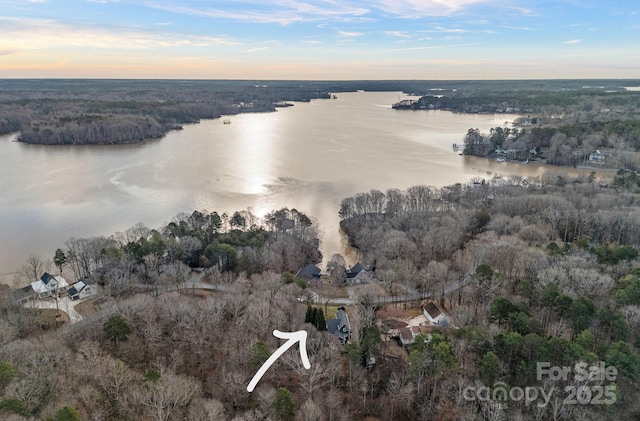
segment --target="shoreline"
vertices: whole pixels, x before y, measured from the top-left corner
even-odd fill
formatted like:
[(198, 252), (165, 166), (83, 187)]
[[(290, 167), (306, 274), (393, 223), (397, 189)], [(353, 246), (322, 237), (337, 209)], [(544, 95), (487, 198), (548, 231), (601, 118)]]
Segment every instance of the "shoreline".
[(491, 157), (468, 154), (463, 154), (464, 157), (472, 157), (476, 159), (483, 159), (496, 162), (498, 164), (504, 163), (526, 165), (540, 167), (550, 169), (557, 169), (567, 171), (583, 171), (614, 174), (618, 172), (621, 168), (604, 168), (585, 165), (570, 166), (549, 164), (547, 162), (537, 161), (530, 161), (526, 163), (518, 160), (514, 160), (496, 161), (495, 157)]

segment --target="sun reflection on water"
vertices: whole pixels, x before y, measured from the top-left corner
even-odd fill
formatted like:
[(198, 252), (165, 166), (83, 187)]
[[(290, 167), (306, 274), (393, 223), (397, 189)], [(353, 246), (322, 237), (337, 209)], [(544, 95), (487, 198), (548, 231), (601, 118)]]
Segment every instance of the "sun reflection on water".
[(267, 193), (267, 186), (273, 179), (273, 149), (275, 142), (275, 134), (274, 127), (278, 121), (265, 113), (264, 115), (252, 115), (250, 119), (241, 117), (235, 119), (233, 129), (239, 131), (236, 147), (237, 152), (236, 161), (238, 170), (243, 174), (242, 182), (238, 187), (239, 193), (254, 195), (262, 195)]

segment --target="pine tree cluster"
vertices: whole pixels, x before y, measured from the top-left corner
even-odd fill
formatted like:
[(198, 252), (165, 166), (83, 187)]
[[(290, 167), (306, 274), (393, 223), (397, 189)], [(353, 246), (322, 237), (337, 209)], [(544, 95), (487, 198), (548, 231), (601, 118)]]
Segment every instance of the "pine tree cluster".
[(325, 317), (322, 309), (320, 308), (313, 307), (309, 305), (306, 312), (305, 317), (305, 323), (309, 323), (315, 326), (318, 331), (323, 331), (327, 330)]

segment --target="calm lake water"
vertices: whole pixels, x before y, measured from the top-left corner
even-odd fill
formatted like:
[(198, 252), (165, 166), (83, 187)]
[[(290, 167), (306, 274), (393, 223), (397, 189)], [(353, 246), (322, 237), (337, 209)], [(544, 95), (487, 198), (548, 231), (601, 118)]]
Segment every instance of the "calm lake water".
[(498, 163), (484, 159), (459, 156), (451, 150), (452, 143), (460, 143), (470, 127), (485, 131), (513, 120), (515, 115), (468, 115), (439, 111), (400, 111), (391, 109), (390, 104), (407, 97), (397, 92), (375, 93), (338, 93), (338, 99), (299, 103), (274, 113), (237, 115), (231, 117), (232, 124), (223, 124), (221, 120), (208, 120), (169, 134), (162, 139), (136, 145), (114, 146), (39, 146), (14, 143), (15, 136), (0, 136), (0, 274), (14, 272), (31, 253), (47, 258), (70, 237), (108, 236), (140, 222), (155, 229), (180, 212), (199, 210), (226, 212), (250, 208), (259, 215), (280, 207), (295, 208), (318, 220), (321, 232), (322, 250), (326, 258), (345, 249), (339, 231), (338, 205), (344, 197), (372, 189), (404, 188), (418, 184), (441, 186), (467, 181), (476, 176), (489, 177), (493, 174), (539, 176), (544, 172), (544, 167), (511, 163)]

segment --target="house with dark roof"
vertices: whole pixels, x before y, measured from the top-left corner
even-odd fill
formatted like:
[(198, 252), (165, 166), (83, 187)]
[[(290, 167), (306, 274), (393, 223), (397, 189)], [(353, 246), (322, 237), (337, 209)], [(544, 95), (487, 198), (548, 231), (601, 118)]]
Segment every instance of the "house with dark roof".
[(28, 286), (22, 288), (11, 292), (11, 298), (16, 302), (21, 303), (25, 303), (31, 300), (42, 299), (55, 296), (67, 290), (68, 284), (66, 280), (61, 276), (55, 276), (45, 272), (40, 278), (40, 280), (33, 282)]
[(321, 271), (315, 264), (309, 264), (299, 270), (296, 274), (296, 278), (302, 279), (309, 282), (317, 282), (320, 278)]
[(82, 278), (71, 286), (71, 288), (67, 291), (69, 297), (73, 300), (78, 300), (82, 298), (86, 298), (98, 294), (98, 288), (94, 281), (90, 279), (86, 278)]
[(46, 272), (41, 276), (39, 281), (31, 283), (31, 286), (37, 295), (37, 298), (46, 298), (58, 294), (67, 290), (68, 284), (66, 280), (61, 276), (54, 276)]
[(362, 264), (358, 262), (352, 267), (346, 270), (346, 280), (347, 284), (358, 284), (367, 283), (372, 280), (372, 275)]
[(354, 266), (349, 269), (347, 269), (347, 278), (355, 278), (360, 272), (364, 270), (364, 268), (361, 263), (357, 262)]
[(10, 292), (10, 296), (13, 301), (22, 304), (28, 302), (28, 301), (37, 299), (37, 294), (33, 289), (31, 285)]
[(430, 326), (447, 326), (451, 324), (449, 317), (446, 313), (444, 309), (436, 303), (431, 301), (429, 301), (422, 304), (424, 317), (425, 316), (429, 322)]
[(326, 321), (327, 328), (328, 332), (338, 338), (342, 344), (346, 344), (351, 337), (351, 328), (349, 322), (348, 316), (346, 312), (344, 307), (340, 307), (337, 312), (335, 319), (330, 319)]

